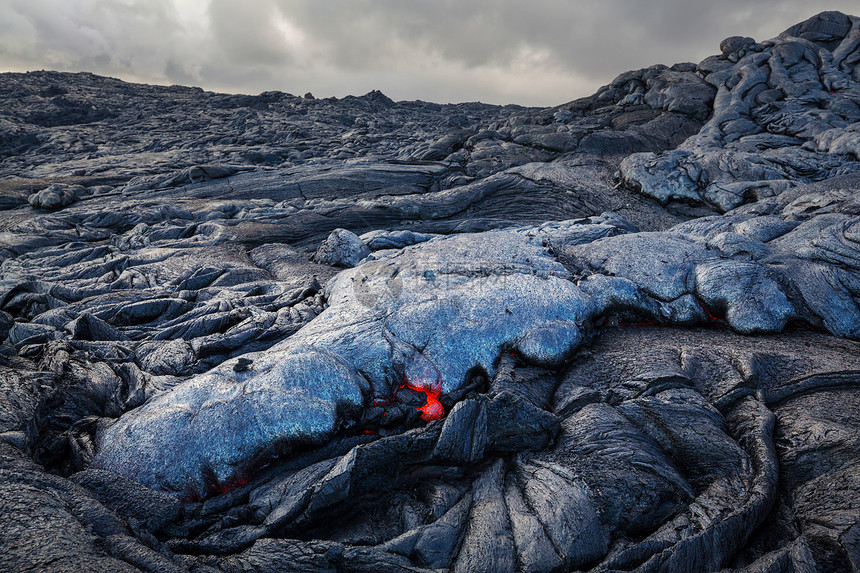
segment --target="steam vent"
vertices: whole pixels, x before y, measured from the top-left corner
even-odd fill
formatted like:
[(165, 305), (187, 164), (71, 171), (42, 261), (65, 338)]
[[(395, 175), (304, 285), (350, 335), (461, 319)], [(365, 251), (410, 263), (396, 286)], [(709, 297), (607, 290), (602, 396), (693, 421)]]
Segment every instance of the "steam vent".
[(380, 92), (324, 100), (275, 92), (246, 96), (128, 83), (87, 73), (32, 72), (0, 76), (0, 571), (303, 572), (690, 572), (799, 573), (860, 571), (860, 18), (826, 11), (766, 41), (732, 36), (704, 61), (628, 71), (591, 96), (551, 108), (393, 101)]

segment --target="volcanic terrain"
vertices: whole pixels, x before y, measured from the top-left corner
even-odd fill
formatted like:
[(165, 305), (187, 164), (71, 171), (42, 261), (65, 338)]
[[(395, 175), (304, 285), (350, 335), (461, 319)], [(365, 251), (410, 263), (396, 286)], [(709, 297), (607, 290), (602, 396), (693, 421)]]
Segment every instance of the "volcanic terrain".
[(0, 77), (0, 571), (330, 571), (351, 572), (736, 571), (750, 573), (860, 571), (860, 18), (826, 11), (766, 41), (731, 36), (705, 61), (627, 71), (592, 96), (550, 108), (393, 101), (380, 92), (340, 99), (267, 92), (255, 96), (217, 94), (190, 87), (137, 85), (86, 73), (33, 72)]

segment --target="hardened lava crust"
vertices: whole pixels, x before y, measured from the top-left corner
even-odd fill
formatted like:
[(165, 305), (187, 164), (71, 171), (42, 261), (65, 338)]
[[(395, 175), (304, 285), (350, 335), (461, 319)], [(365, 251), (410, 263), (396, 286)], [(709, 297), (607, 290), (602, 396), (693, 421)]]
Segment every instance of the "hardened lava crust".
[(339, 99), (266, 92), (255, 96), (218, 94), (187, 87), (138, 85), (84, 73), (0, 74), (0, 571), (544, 572), (585, 571), (804, 573), (860, 570), (860, 18), (825, 11), (767, 41), (731, 36), (705, 61), (625, 72), (594, 95), (552, 108), (393, 101), (380, 92)]

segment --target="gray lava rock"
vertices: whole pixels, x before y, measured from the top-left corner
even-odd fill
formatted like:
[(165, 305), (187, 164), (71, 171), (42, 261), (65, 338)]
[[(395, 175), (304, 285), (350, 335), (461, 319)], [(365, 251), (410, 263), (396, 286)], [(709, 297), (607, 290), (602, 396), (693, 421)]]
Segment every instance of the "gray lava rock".
[(717, 88), (712, 115), (703, 128), (675, 150), (661, 154), (633, 154), (622, 162), (620, 172), (624, 184), (663, 203), (673, 200), (707, 204), (721, 213), (745, 203), (777, 195), (800, 182), (814, 182), (860, 169), (854, 149), (856, 124), (860, 118), (860, 110), (856, 109), (858, 85), (854, 64), (845, 59), (856, 46), (857, 22), (840, 13), (824, 13), (786, 31), (768, 45), (756, 44), (752, 38), (732, 37), (721, 42), (722, 58), (731, 65), (714, 64), (707, 59), (699, 68), (707, 83)]
[(75, 186), (59, 185), (55, 184), (34, 194), (29, 197), (28, 201), (31, 207), (38, 209), (54, 210), (63, 208), (79, 200), (85, 189), (81, 186)]
[(343, 267), (355, 267), (359, 262), (370, 254), (370, 250), (356, 234), (344, 229), (335, 229), (320, 246), (313, 258), (317, 263)]

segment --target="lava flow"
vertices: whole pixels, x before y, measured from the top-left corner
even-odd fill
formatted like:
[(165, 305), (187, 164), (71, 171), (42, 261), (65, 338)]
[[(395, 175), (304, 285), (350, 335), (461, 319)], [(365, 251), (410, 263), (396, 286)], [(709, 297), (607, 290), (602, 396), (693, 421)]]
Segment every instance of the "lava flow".
[(424, 393), (427, 398), (425, 405), (416, 409), (422, 412), (421, 419), (426, 422), (433, 421), (444, 417), (445, 413), (444, 407), (437, 398), (441, 391), (434, 391), (421, 387), (405, 384), (403, 387), (407, 388), (411, 390)]

